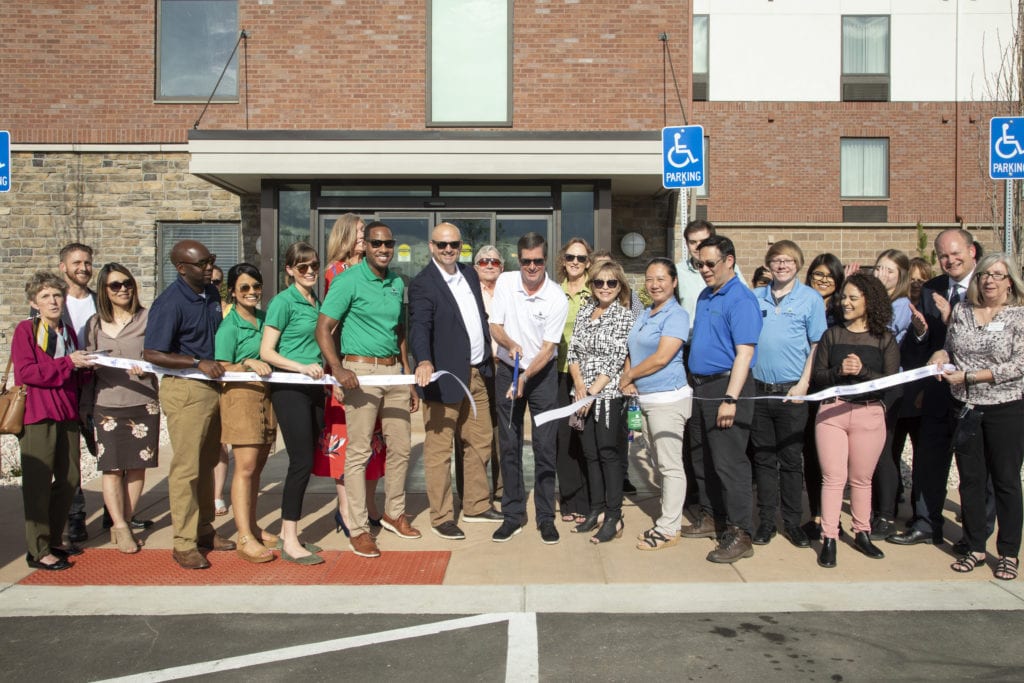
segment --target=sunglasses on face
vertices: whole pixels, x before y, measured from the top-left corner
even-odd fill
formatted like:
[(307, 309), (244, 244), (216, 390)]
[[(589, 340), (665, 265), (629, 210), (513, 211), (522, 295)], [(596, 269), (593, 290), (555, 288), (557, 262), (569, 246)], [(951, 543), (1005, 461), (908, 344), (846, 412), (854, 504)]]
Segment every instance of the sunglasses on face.
[(716, 261), (702, 261), (694, 258), (691, 262), (694, 268), (698, 270), (705, 268), (711, 270), (725, 259), (721, 259)]
[(519, 259), (521, 266), (543, 266), (545, 262), (545, 258), (523, 258)]
[(619, 286), (619, 281), (616, 279), (595, 279), (591, 281), (594, 288), (599, 289), (613, 289)]
[(492, 266), (496, 267), (501, 265), (501, 261), (496, 258), (482, 258), (477, 261), (477, 265), (483, 267)]
[(134, 283), (130, 280), (124, 280), (120, 281), (111, 281), (107, 283), (107, 287), (113, 292), (119, 292), (123, 289), (127, 291), (132, 291), (134, 288)]
[(251, 292), (249, 291), (258, 292), (262, 291), (263, 285), (258, 283), (252, 285), (246, 284), (238, 285), (237, 288), (238, 292), (243, 295)]
[(378, 249), (382, 247), (389, 249), (394, 248), (396, 241), (395, 239), (387, 239), (383, 240), (379, 239), (372, 239), (368, 241), (371, 247), (375, 249)]
[(581, 263), (586, 263), (589, 258), (587, 255), (571, 254), (567, 253), (563, 255), (566, 263), (576, 262)]
[(450, 249), (456, 250), (460, 249), (462, 243), (461, 240), (445, 241), (440, 241), (432, 240), (432, 242), (439, 250)]
[(211, 279), (211, 284), (216, 287), (220, 286), (223, 280), (221, 279)]
[(194, 266), (202, 270), (204, 270), (209, 267), (213, 267), (217, 258), (216, 254), (210, 254), (207, 258), (195, 262), (181, 261), (180, 263)]
[(311, 262), (309, 263), (305, 263), (299, 264), (293, 267), (300, 275), (306, 275), (309, 271), (318, 272), (320, 269), (320, 262)]

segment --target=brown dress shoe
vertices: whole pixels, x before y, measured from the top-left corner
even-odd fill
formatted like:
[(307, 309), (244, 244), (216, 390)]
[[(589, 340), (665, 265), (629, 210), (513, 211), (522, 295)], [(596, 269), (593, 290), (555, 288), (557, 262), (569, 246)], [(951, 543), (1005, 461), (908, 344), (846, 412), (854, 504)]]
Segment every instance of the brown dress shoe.
[(203, 549), (215, 551), (232, 551), (236, 549), (236, 543), (217, 534), (213, 534), (197, 539), (197, 546)]
[(381, 523), (384, 529), (388, 530), (402, 538), (411, 539), (417, 539), (421, 538), (421, 533), (410, 524), (405, 514), (401, 514), (397, 519), (391, 518), (386, 515), (382, 515)]
[(716, 538), (716, 526), (713, 517), (706, 513), (702, 513), (700, 520), (695, 524), (682, 527), (681, 532), (681, 536), (688, 538)]
[(749, 534), (739, 529), (730, 528), (723, 536), (716, 549), (710, 552), (706, 559), (711, 562), (718, 563), (732, 563), (744, 558), (752, 557), (754, 553), (752, 541)]
[(349, 544), (352, 552), (359, 556), (369, 558), (376, 558), (380, 556), (380, 552), (371, 534), (365, 532), (351, 538)]
[(187, 551), (172, 550), (172, 558), (184, 569), (205, 569), (210, 567), (211, 565), (197, 549), (191, 549)]

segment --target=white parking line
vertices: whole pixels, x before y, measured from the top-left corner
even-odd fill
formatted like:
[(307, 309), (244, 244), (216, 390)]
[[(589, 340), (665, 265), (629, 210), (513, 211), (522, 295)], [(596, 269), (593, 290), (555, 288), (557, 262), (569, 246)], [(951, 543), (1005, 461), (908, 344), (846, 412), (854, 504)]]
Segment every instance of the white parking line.
[(507, 657), (506, 664), (506, 683), (524, 683), (539, 681), (539, 656), (536, 617), (536, 613), (515, 613), (509, 616)]

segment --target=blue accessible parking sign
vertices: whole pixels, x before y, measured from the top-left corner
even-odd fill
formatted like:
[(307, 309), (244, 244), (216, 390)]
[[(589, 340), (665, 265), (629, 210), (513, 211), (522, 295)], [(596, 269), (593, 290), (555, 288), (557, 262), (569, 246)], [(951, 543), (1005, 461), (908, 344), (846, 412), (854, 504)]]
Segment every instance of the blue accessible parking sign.
[(11, 186), (10, 179), (10, 133), (7, 131), (0, 131), (0, 192), (8, 192)]
[(1024, 138), (1024, 117), (993, 117), (990, 122), (990, 147), (989, 151), (990, 167), (990, 178), (1008, 180), (1024, 178), (1024, 147), (1021, 142)]
[(704, 184), (705, 167), (704, 160), (704, 135), (702, 126), (667, 127), (663, 128), (662, 135), (663, 161), (663, 187), (667, 189), (699, 187)]

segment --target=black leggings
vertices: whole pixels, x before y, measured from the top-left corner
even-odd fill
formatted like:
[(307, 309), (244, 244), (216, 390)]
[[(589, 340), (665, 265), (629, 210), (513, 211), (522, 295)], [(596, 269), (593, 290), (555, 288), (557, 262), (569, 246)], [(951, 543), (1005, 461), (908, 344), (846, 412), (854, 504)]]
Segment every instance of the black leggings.
[(310, 478), (316, 445), (324, 427), (325, 392), (323, 386), (273, 384), (271, 390), (271, 399), (289, 457), (289, 464), (283, 489), (281, 511), (282, 520), (298, 522), (301, 517), (303, 498)]

